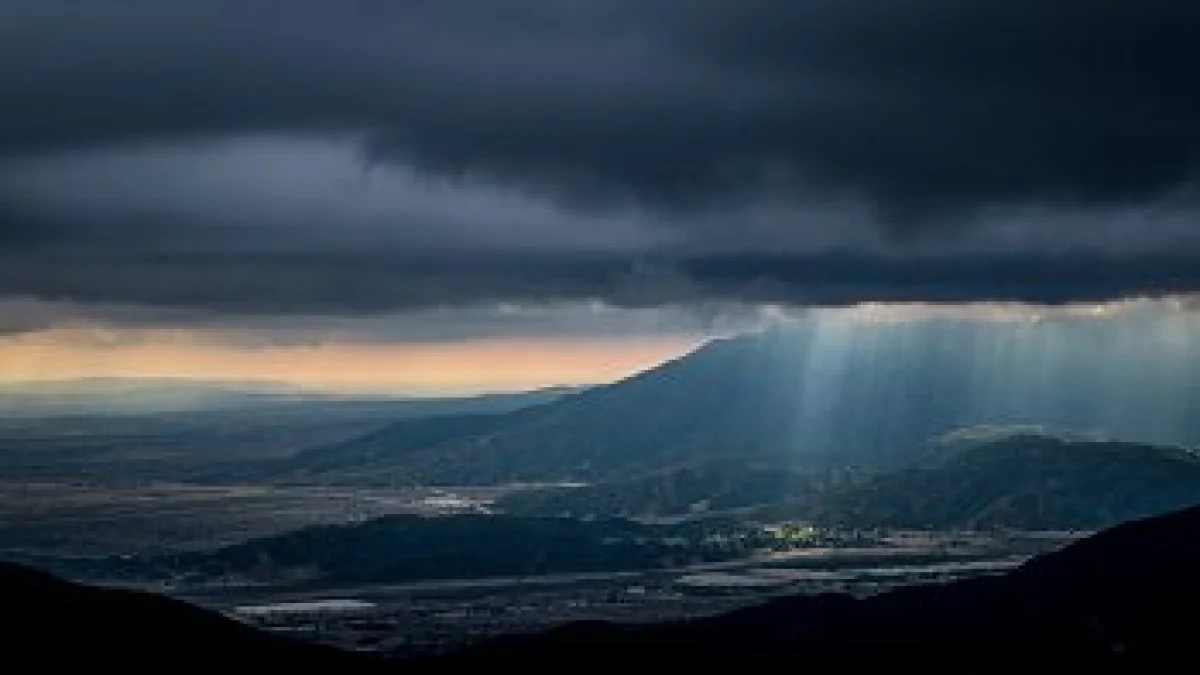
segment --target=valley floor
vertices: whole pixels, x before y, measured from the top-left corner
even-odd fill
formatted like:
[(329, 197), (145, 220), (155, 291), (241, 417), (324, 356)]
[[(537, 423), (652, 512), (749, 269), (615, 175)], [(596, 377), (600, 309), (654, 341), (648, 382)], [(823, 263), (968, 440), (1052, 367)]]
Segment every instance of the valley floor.
[[(308, 587), (234, 584), (220, 578), (200, 586), (184, 583), (124, 584), (167, 593), (268, 630), (339, 647), (398, 655), (436, 653), (498, 635), (537, 632), (574, 621), (653, 622), (714, 615), (786, 594), (838, 592), (867, 595), (902, 585), (932, 583), (1002, 572), (1039, 553), (1055, 549), (1083, 534), (1067, 532), (947, 532), (869, 531), (852, 533), (839, 546), (797, 546), (734, 560), (658, 570), (431, 581), (385, 585), (332, 584)], [(202, 550), (318, 524), (358, 522), (382, 515), (487, 512), (493, 499), (511, 489), (353, 488), (301, 486), (193, 485), (174, 483), (110, 484), (0, 481), (0, 547), (20, 562), (38, 564), (36, 556), (64, 557)]]
[(278, 589), (233, 587), (175, 594), (189, 602), (212, 608), (239, 620), (270, 631), (343, 648), (402, 656), (435, 654), (501, 635), (541, 632), (570, 622), (599, 620), (623, 623), (650, 623), (717, 615), (784, 595), (842, 592), (864, 597), (900, 586), (935, 583), (1008, 571), (1035, 554), (1060, 547), (1076, 536), (1064, 533), (1016, 533), (1002, 537), (922, 533), (923, 543), (854, 549), (806, 549), (736, 561), (645, 572), (549, 575), (536, 577), (459, 580), (332, 588), (303, 592)]
[(334, 487), (257, 484), (202, 485), (166, 482), (140, 482), (0, 481), (0, 549), (15, 549), (55, 555), (91, 555), (149, 553), (208, 549), (314, 525), (354, 522), (391, 514), (435, 514), (485, 508), (504, 488), (466, 488), (450, 491), (433, 488)]

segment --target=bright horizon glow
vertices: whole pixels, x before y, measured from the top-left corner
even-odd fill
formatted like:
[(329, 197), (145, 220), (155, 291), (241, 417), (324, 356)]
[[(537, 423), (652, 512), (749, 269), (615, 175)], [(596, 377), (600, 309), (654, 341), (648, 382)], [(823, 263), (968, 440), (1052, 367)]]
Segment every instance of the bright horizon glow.
[(445, 342), (386, 344), (325, 343), (300, 345), (248, 345), (207, 341), (195, 331), (168, 330), (99, 332), (74, 329), (55, 329), (0, 338), (0, 383), (47, 382), (97, 378), (139, 378), (279, 383), (332, 392), (381, 392), (410, 395), (452, 395), (527, 390), (559, 385), (588, 385), (612, 382), (686, 353), (703, 342), (700, 338), (683, 336), (627, 338), (493, 338)]
[[(561, 385), (589, 385), (613, 382), (689, 352), (711, 336), (690, 332), (635, 335), (483, 337), (441, 341), (364, 342), (345, 337), (283, 344), (273, 343), (256, 332), (194, 328), (111, 328), (76, 325), (0, 336), (0, 383), (45, 382), (101, 378), (139, 378), (276, 383), (329, 392), (382, 392), (405, 395), (450, 395), (525, 390)], [(1193, 315), (1198, 305), (1194, 298), (1161, 298), (1048, 307), (1010, 303), (936, 304), (914, 303), (864, 303), (843, 308), (779, 309), (760, 313), (768, 326), (812, 321), (838, 345), (860, 338), (869, 325), (958, 320), (1009, 326), (1059, 320), (1178, 322)], [(1186, 331), (1163, 328), (1163, 335), (1184, 335)]]

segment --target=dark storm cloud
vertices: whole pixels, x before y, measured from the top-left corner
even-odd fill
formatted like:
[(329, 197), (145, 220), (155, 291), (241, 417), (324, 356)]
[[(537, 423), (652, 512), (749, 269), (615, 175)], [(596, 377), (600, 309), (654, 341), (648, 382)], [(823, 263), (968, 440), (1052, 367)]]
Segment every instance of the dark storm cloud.
[(132, 0), (116, 3), (8, 0), (0, 5), (0, 103), (5, 109), (0, 144), (13, 149), (181, 133), (260, 130), (373, 129), (377, 156), (399, 154), (437, 169), (481, 168), (525, 180), (569, 183), (571, 190), (626, 190), (645, 197), (692, 200), (774, 179), (784, 190), (794, 181), (859, 194), (893, 214), (912, 215), (948, 207), (1034, 199), (1110, 202), (1145, 198), (1186, 181), (1196, 168), (1200, 106), (1192, 64), (1200, 62), (1200, 5), (1175, 0), (1072, 2), (1033, 0), (829, 0), (506, 2), (276, 1)]
[(856, 255), (784, 255), (714, 256), (630, 264), (604, 257), (545, 258), (501, 256), (456, 260), (450, 268), (440, 259), (423, 260), (361, 255), (346, 260), (335, 257), (157, 257), (153, 259), (121, 259), (95, 264), (77, 263), (55, 268), (3, 259), (0, 284), (15, 294), (88, 303), (126, 303), (195, 308), (236, 315), (277, 314), (370, 314), (448, 305), (497, 304), (515, 299), (539, 302), (570, 302), (585, 298), (603, 298), (617, 306), (641, 307), (713, 302), (839, 305), (863, 301), (932, 302), (1010, 301), (1047, 304), (1109, 300), (1127, 296), (1163, 296), (1189, 293), (1200, 287), (1200, 269), (1194, 257), (1163, 254), (1102, 259), (1061, 256), (961, 256), (950, 258), (873, 258)]
[(600, 299), (631, 306), (714, 301), (832, 304), (868, 300), (1015, 300), (1052, 303), (1200, 289), (1195, 189), (1200, 142), (1200, 89), (1194, 85), (1200, 5), (1172, 0), (1065, 2), (1041, 0), (758, 0), (424, 1), (0, 0), (0, 294), (97, 303), (138, 303), (226, 312), (359, 314), (449, 304)]

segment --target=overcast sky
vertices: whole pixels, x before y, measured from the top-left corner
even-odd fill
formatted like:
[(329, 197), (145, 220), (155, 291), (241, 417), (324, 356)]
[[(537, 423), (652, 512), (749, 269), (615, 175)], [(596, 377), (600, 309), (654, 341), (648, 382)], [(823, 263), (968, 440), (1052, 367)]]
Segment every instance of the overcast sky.
[(572, 0), (108, 0), (0, 0), (0, 331), (12, 334), (81, 322), (138, 327), (235, 327), (286, 340), (330, 330), (393, 340), (510, 334), (711, 332), (790, 308), (869, 301), (1067, 303), (1190, 293), (1200, 287), (1200, 89), (1195, 82), (1200, 4), (1170, 0)]

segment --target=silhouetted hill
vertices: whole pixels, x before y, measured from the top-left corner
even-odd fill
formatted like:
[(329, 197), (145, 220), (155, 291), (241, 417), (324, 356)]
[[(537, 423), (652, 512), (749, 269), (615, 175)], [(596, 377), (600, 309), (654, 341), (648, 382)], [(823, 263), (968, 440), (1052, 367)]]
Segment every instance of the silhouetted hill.
[(928, 444), (917, 453), (920, 459), (911, 468), (867, 477), (859, 485), (828, 490), (791, 507), (792, 514), (826, 525), (947, 529), (1006, 527), (1039, 530), (1070, 529), (1096, 529), (1200, 503), (1200, 456), (1184, 449), (1142, 444), (1063, 437), (1019, 429), (1015, 430), (969, 430), (948, 435)]
[(69, 665), (94, 671), (119, 667), (120, 672), (169, 672), (200, 667), (242, 670), (250, 668), (304, 672), (377, 672), (372, 658), (297, 642), (262, 632), (214, 613), (169, 598), (140, 592), (89, 587), (62, 581), (44, 573), (12, 565), (0, 564), (0, 644), (4, 645), (0, 660), (7, 671), (50, 671)]

